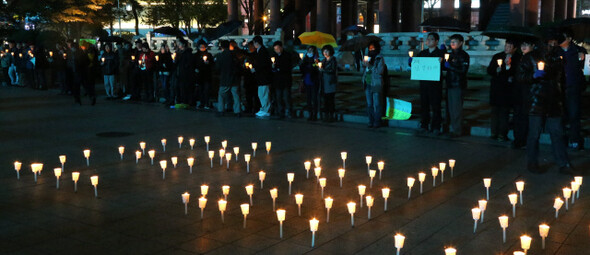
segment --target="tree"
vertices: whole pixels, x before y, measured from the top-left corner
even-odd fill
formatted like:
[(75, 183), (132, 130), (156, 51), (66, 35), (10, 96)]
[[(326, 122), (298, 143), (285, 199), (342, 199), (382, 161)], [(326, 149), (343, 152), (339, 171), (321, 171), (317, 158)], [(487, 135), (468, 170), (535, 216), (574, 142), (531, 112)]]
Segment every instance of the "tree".
[(142, 20), (147, 23), (155, 26), (170, 25), (176, 28), (180, 28), (182, 23), (184, 28), (187, 33), (191, 33), (192, 22), (196, 21), (197, 27), (206, 27), (215, 26), (224, 21), (227, 15), (227, 10), (222, 0), (148, 0), (150, 4)]
[(422, 4), (426, 4), (428, 7), (428, 18), (433, 18), (434, 16), (433, 11), (434, 13), (434, 6), (441, 0), (422, 0), (425, 2)]

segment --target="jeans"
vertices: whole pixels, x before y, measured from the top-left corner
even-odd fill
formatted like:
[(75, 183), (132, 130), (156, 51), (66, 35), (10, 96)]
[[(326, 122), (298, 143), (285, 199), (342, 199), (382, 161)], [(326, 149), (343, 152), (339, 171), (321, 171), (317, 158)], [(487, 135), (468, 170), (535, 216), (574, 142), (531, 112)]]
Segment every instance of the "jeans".
[(261, 106), (260, 112), (261, 111), (265, 113), (270, 113), (270, 86), (268, 85), (259, 85), (258, 88), (258, 95), (260, 100)]
[(508, 124), (510, 108), (505, 106), (492, 106), (491, 109), (491, 132), (492, 136), (499, 136), (506, 137), (508, 132)]
[(221, 112), (225, 112), (225, 106), (229, 101), (229, 95), (231, 92), (233, 104), (233, 111), (236, 115), (237, 114), (241, 112), (241, 104), (239, 91), (239, 87), (235, 86), (220, 86), (219, 88), (218, 99), (218, 111)]
[(291, 114), (292, 105), (291, 100), (291, 88), (290, 86), (286, 86), (282, 88), (275, 88), (274, 90), (275, 98), (277, 109), (279, 116), (283, 116), (287, 113), (287, 114)]
[(461, 135), (462, 131), (462, 122), (463, 100), (463, 92), (461, 88), (457, 87), (458, 88), (448, 88), (448, 98), (447, 102), (449, 115), (449, 121), (451, 129), (451, 133), (457, 135)]
[(105, 90), (107, 97), (114, 97), (114, 90), (115, 76), (113, 75), (104, 75), (104, 82)]
[[(420, 127), (428, 130), (430, 126), (430, 130), (440, 130), (442, 118), (441, 113), (442, 89), (442, 84), (433, 85), (429, 84), (421, 84), (420, 87), (421, 116)], [(432, 119), (431, 116), (431, 111), (432, 113)]]
[(381, 125), (382, 109), (382, 95), (383, 94), (370, 91), (370, 89), (365, 89), (365, 92), (367, 104), (367, 111), (369, 119), (369, 126), (378, 127), (382, 126)]
[(203, 81), (198, 84), (198, 92), (200, 104), (201, 107), (208, 107), (209, 105), (209, 99), (210, 89), (211, 85), (209, 81)]
[(527, 160), (529, 165), (534, 164), (534, 165), (538, 164), (539, 144), (539, 140), (544, 122), (545, 129), (550, 135), (552, 148), (554, 155), (556, 164), (560, 167), (566, 166), (569, 162), (564, 139), (564, 134), (562, 126), (561, 117), (546, 117), (529, 115), (529, 128), (526, 151), (527, 149)]
[(19, 79), (18, 74), (16, 70), (16, 66), (15, 65), (11, 65), (8, 69), (8, 75), (10, 79), (10, 85), (15, 85), (19, 84)]
[(310, 118), (314, 119), (317, 118), (318, 108), (319, 110), (318, 104), (319, 106), (318, 98), (319, 90), (319, 86), (315, 85), (310, 85), (312, 86), (305, 85), (306, 94), (307, 100), (307, 107), (309, 111), (310, 117)]
[(173, 103), (173, 100), (171, 92), (172, 91), (171, 89), (170, 76), (168, 75), (161, 74), (159, 75), (159, 79), (161, 86), (161, 88), (160, 97), (165, 98), (166, 102), (166, 103), (171, 104), (172, 101)]

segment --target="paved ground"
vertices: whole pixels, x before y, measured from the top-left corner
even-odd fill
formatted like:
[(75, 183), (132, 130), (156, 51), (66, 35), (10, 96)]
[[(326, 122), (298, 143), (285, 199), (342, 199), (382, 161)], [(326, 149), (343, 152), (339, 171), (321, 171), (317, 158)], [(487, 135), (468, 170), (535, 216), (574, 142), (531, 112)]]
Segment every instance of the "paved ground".
[[(411, 130), (395, 129), (370, 130), (361, 125), (347, 123), (313, 124), (302, 121), (265, 121), (248, 118), (215, 117), (210, 113), (181, 110), (173, 111), (154, 105), (99, 101), (96, 106), (75, 106), (71, 97), (55, 96), (55, 92), (3, 87), (0, 91), (0, 166), (4, 169), (0, 174), (0, 254), (55, 254), (59, 253), (110, 254), (248, 254), (252, 253), (273, 254), (390, 254), (395, 252), (393, 234), (402, 232), (407, 238), (401, 254), (443, 254), (444, 247), (453, 246), (462, 254), (510, 254), (521, 247), (517, 237), (526, 232), (534, 238), (529, 254), (586, 254), (589, 248), (590, 202), (588, 185), (583, 185), (580, 199), (566, 213), (563, 208), (558, 219), (553, 218), (553, 200), (573, 178), (556, 174), (548, 147), (543, 147), (543, 164), (550, 172), (540, 176), (524, 172), (524, 152), (490, 144), (483, 138), (466, 137), (455, 140), (411, 136)], [(376, 197), (371, 219), (367, 220), (367, 207), (357, 208), (354, 228), (350, 228), (350, 220), (345, 203), (359, 200), (356, 185), (369, 185), (364, 155), (373, 155), (374, 161), (385, 160), (382, 180), (375, 180), (373, 188), (367, 188), (367, 193)], [(411, 199), (407, 199), (406, 178), (450, 158), (457, 159), (454, 179), (446, 170), (444, 183), (432, 188), (432, 178), (429, 174), (424, 185), (424, 194), (420, 195), (416, 183)], [(303, 161), (322, 156), (323, 175), (328, 178), (325, 194), (334, 197), (334, 206), (327, 224), (319, 187), (313, 177), (306, 181)], [(229, 171), (219, 165), (217, 156), (212, 170), (201, 138), (210, 134), (212, 149), (220, 149), (220, 140), (227, 139), (230, 147), (241, 146), (240, 163), (231, 162)], [(525, 180), (524, 206), (517, 206), (517, 217), (510, 220), (506, 241), (503, 245), (497, 216), (512, 212), (506, 195), (515, 191), (515, 180)], [(140, 141), (146, 141), (148, 149), (156, 149), (156, 161), (178, 155), (180, 164), (176, 169), (169, 167), (165, 181), (157, 162), (153, 167), (145, 157), (136, 165), (133, 155)], [(493, 177), (491, 195), (484, 221), (473, 235), (470, 209), (486, 196), (481, 179), (485, 177)], [(277, 207), (287, 209), (283, 240), (279, 238), (279, 227), (268, 190), (278, 186)], [(249, 200), (243, 187), (248, 184), (255, 184), (254, 199), (246, 229), (242, 229), (242, 217), (239, 205)], [(293, 196), (288, 196), (286, 172), (296, 172), (293, 191), (304, 194), (302, 216), (298, 216)], [(221, 196), (221, 185), (231, 185), (225, 221), (223, 225), (216, 202)], [(68, 156), (60, 189), (56, 190), (52, 169), (59, 166), (58, 157), (61, 153)], [(252, 173), (246, 175), (243, 157), (253, 140), (259, 143), (258, 153), (251, 163)], [(211, 186), (203, 220), (199, 219), (198, 198), (201, 183)], [(347, 170), (343, 189), (338, 187), (337, 169), (341, 166), (340, 151), (348, 151)], [(542, 250), (537, 225), (544, 222), (551, 226), (546, 250)], [(590, 164), (587, 151), (571, 155), (574, 166), (585, 170)], [(315, 248), (310, 248), (311, 238), (308, 220), (313, 217), (320, 219)], [(35, 185), (29, 165), (33, 162), (44, 162), (44, 171)], [(186, 142), (179, 150), (175, 139), (179, 135), (197, 139), (196, 149), (191, 151)], [(380, 189), (386, 186), (392, 189), (388, 211), (384, 212)], [(180, 195), (187, 190), (190, 194), (189, 213), (186, 217)], [(81, 172), (78, 193), (73, 193), (72, 170)], [(89, 176), (99, 175), (98, 198), (94, 197)], [(17, 181), (13, 165), (15, 159), (23, 162), (21, 181)], [(105, 132), (129, 132), (130, 136), (118, 137), (96, 136)], [(197, 158), (192, 176), (185, 162), (189, 155)], [(262, 168), (268, 173), (261, 191), (257, 173)], [(91, 148), (90, 168), (86, 166), (82, 153), (85, 148)], [(120, 161), (117, 149), (121, 145), (126, 146), (125, 160)], [(264, 141), (273, 141), (270, 156), (264, 153)], [(160, 138), (168, 138), (167, 152), (162, 152)]]

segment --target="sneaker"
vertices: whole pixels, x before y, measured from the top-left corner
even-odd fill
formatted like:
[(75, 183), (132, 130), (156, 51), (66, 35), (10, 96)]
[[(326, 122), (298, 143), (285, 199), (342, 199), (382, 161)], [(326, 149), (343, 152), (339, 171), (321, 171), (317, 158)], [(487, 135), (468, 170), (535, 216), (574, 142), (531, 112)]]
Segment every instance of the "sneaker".
[(267, 117), (271, 116), (271, 114), (266, 112), (264, 112), (260, 115), (263, 117)]
[(129, 94), (128, 96), (127, 94), (124, 98), (123, 96), (123, 100), (127, 100), (131, 99), (131, 95)]
[(263, 112), (264, 111), (260, 111), (255, 114), (257, 116), (262, 116)]

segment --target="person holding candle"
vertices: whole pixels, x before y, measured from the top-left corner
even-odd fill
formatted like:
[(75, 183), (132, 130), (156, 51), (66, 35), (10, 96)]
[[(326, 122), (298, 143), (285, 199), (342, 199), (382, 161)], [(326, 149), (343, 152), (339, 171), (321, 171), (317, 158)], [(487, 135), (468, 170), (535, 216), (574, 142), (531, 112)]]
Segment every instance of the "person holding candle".
[(448, 61), (445, 61), (444, 68), (447, 72), (446, 77), (447, 97), (447, 101), (450, 130), (449, 135), (452, 138), (462, 136), (463, 104), (464, 93), (467, 86), (467, 74), (470, 63), (470, 55), (462, 49), (464, 39), (462, 35), (458, 34), (455, 34), (450, 37), (451, 43), (451, 52)]
[[(430, 131), (435, 135), (440, 135), (440, 131), (442, 119), (441, 114), (442, 88), (442, 80), (436, 81), (420, 81), (420, 86), (419, 90), (420, 94), (421, 114), (420, 128), (417, 133), (425, 133)], [(438, 58), (442, 61), (444, 57), (444, 51), (443, 51), (437, 47), (440, 37), (438, 33), (432, 32), (428, 34), (426, 41), (426, 45), (428, 48), (418, 53), (417, 57), (431, 57)], [(411, 66), (412, 57), (410, 57), (408, 63)]]
[(253, 42), (248, 42), (247, 46), (247, 50), (242, 61), (241, 71), (244, 78), (243, 82), (243, 86), (245, 91), (245, 113), (252, 114), (257, 113), (260, 108), (260, 102), (257, 93), (258, 88), (257, 82), (255, 78), (255, 74), (250, 71), (250, 65), (254, 60), (256, 49)]
[(292, 70), (294, 66), (291, 53), (284, 50), (282, 41), (277, 41), (273, 43), (274, 52), (273, 56), (274, 60), (272, 64), (272, 79), (273, 77), (272, 85), (274, 93), (274, 96), (278, 118), (283, 119), (286, 115), (289, 119), (293, 116), (291, 97), (292, 75)]
[(381, 118), (383, 115), (384, 89), (386, 85), (387, 75), (387, 67), (383, 57), (380, 52), (381, 48), (379, 42), (371, 42), (368, 47), (368, 55), (371, 60), (364, 62), (364, 69), (362, 79), (364, 90), (366, 96), (368, 119), (369, 119), (368, 128), (378, 128), (382, 126)]
[(533, 173), (543, 173), (544, 171), (539, 168), (538, 160), (539, 148), (539, 140), (543, 126), (550, 135), (553, 151), (556, 163), (560, 169), (560, 173), (571, 174), (575, 172), (571, 167), (567, 154), (562, 123), (562, 98), (563, 92), (561, 89), (560, 78), (563, 72), (562, 60), (555, 50), (548, 51), (545, 56), (534, 51), (535, 43), (534, 39), (527, 39), (521, 45), (523, 56), (518, 69), (517, 77), (519, 82), (526, 84), (529, 88), (529, 127), (527, 141), (527, 169)]
[(102, 69), (102, 73), (104, 77), (104, 83), (107, 99), (115, 99), (115, 93), (114, 89), (115, 85), (115, 74), (117, 69), (119, 65), (118, 62), (118, 58), (112, 50), (111, 48), (111, 44), (106, 44), (104, 52), (101, 56), (101, 60), (100, 64)]
[(72, 94), (77, 104), (81, 105), (80, 91), (80, 87), (83, 86), (87, 92), (92, 98), (92, 105), (96, 104), (96, 99), (94, 95), (94, 88), (88, 88), (89, 83), (86, 82), (87, 71), (89, 64), (89, 59), (87, 55), (79, 48), (77, 43), (76, 43), (71, 39), (67, 41), (68, 48), (67, 57), (67, 69), (66, 78), (68, 83), (68, 87), (72, 89)]
[[(176, 106), (173, 107), (183, 108), (187, 108), (193, 98), (194, 88), (194, 76), (195, 70), (200, 70), (195, 68), (195, 59), (189, 46), (189, 42), (183, 39), (180, 40), (178, 40), (178, 49), (175, 53), (177, 57), (173, 57), (173, 62), (176, 65), (173, 71), (176, 75)], [(202, 76), (202, 84), (205, 84), (205, 80)], [(170, 104), (174, 103), (171, 100)]]
[(175, 101), (173, 96), (170, 79), (171, 75), (171, 71), (174, 70), (174, 65), (171, 54), (167, 45), (161, 45), (160, 52), (157, 56), (156, 67), (161, 88), (159, 95), (162, 99), (160, 100), (168, 107), (174, 104)]
[[(516, 52), (518, 45), (514, 40), (507, 40), (503, 51), (494, 55), (491, 60), (487, 68), (487, 73), (491, 76), (490, 87), (491, 124), (491, 140), (508, 141), (508, 127), (510, 108), (512, 104), (513, 92), (515, 85), (515, 81), (516, 68), (520, 59), (520, 54)], [(523, 139), (521, 135), (515, 126), (515, 137), (519, 137)], [(515, 125), (517, 121), (515, 118)]]
[(316, 46), (308, 46), (306, 53), (299, 66), (300, 70), (302, 74), (303, 86), (305, 90), (307, 101), (307, 107), (309, 115), (307, 121), (316, 121), (319, 108), (319, 88), (320, 84), (319, 77), (319, 71), (317, 67), (317, 62), (319, 62), (319, 55)]
[(240, 78), (238, 73), (240, 65), (236, 58), (229, 50), (229, 41), (220, 41), (222, 52), (216, 55), (215, 60), (215, 66), (220, 76), (220, 80), (218, 96), (218, 116), (224, 115), (226, 104), (230, 103), (229, 96), (230, 92), (233, 100), (233, 111), (235, 115), (239, 117), (241, 113), (241, 103), (239, 89)]
[(9, 70), (13, 64), (14, 58), (12, 55), (7, 52), (2, 52), (4, 53), (0, 53), (0, 66), (2, 70), (2, 77), (5, 79), (2, 81), (0, 81), (0, 83), (4, 83), (1, 85), (5, 86), (12, 85), (11, 79), (9, 75)]
[[(194, 60), (196, 64), (196, 68), (193, 70), (196, 74), (197, 92), (198, 98), (197, 109), (211, 109), (210, 98), (210, 93), (211, 85), (213, 77), (213, 70), (215, 66), (214, 59), (213, 55), (208, 52), (207, 43), (203, 40), (199, 40), (197, 44), (198, 46), (198, 52), (194, 54)], [(188, 104), (192, 101), (192, 93), (193, 95), (192, 84), (184, 88), (184, 93), (183, 97), (189, 99), (189, 102), (184, 102)]]
[(261, 105), (260, 111), (256, 113), (256, 116), (261, 118), (270, 117), (270, 110), (271, 106), (270, 97), (270, 86), (272, 83), (272, 75), (268, 75), (272, 73), (272, 64), (269, 53), (263, 43), (263, 40), (261, 36), (255, 36), (252, 41), (255, 48), (256, 48), (256, 52), (253, 57), (252, 62), (252, 67), (249, 71), (255, 75), (256, 81), (258, 85), (258, 95)]
[(141, 88), (142, 86), (146, 94), (145, 102), (155, 102), (154, 88), (154, 80), (153, 75), (155, 64), (155, 54), (150, 48), (148, 43), (142, 43), (142, 51), (139, 56), (139, 64), (141, 83), (141, 87), (137, 88), (135, 92), (139, 98), (141, 94)]
[(334, 56), (334, 50), (331, 45), (327, 45), (322, 48), (322, 52), (325, 58), (322, 61), (322, 67), (320, 68), (321, 76), (321, 90), (323, 91), (324, 99), (324, 103), (326, 112), (325, 116), (324, 121), (328, 122), (332, 122), (336, 120), (335, 111), (335, 97), (336, 89), (338, 81), (338, 64), (336, 59)]

